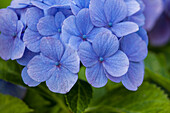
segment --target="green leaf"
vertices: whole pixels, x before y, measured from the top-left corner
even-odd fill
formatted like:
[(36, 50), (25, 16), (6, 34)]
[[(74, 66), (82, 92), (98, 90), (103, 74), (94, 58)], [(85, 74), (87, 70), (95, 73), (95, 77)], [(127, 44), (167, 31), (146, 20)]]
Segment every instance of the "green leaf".
[(15, 97), (14, 97), (7, 95), (0, 94), (0, 112), (3, 113), (28, 113), (34, 111), (29, 108), (28, 107), (23, 101)]
[(78, 74), (79, 75), (79, 79), (86, 81), (87, 81), (85, 73), (86, 69), (87, 68), (83, 66), (82, 65)]
[(18, 65), (16, 61), (10, 61), (12, 60), (6, 61), (5, 61), (1, 59), (0, 60), (0, 79), (3, 79), (4, 80), (15, 84), (24, 85), (23, 80), (22, 82), (21, 76), (22, 66), (19, 65), (19, 63)]
[(104, 113), (114, 113), (112, 112), (121, 113), (159, 113), (157, 112), (168, 113), (170, 110), (170, 102), (167, 96), (160, 88), (153, 84), (147, 83), (149, 82), (144, 82), (140, 88), (136, 91), (135, 92), (129, 91), (122, 86), (114, 89), (106, 94), (92, 105), (87, 109), (86, 110), (85, 112), (90, 113), (99, 113), (97, 112)]
[(10, 5), (10, 4), (12, 0), (1, 0), (0, 8), (5, 8)]
[(81, 113), (88, 107), (88, 103), (89, 104), (92, 97), (92, 89), (90, 85), (86, 82), (81, 80), (78, 80), (74, 87), (71, 90), (66, 96), (66, 100), (69, 107), (74, 113)]

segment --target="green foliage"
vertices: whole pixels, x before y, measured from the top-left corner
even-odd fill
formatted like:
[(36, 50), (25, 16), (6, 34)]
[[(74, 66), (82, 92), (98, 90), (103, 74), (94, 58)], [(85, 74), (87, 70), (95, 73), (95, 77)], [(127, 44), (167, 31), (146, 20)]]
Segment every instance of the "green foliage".
[(0, 60), (0, 79), (2, 79), (9, 82), (16, 84), (24, 85), (23, 80), (22, 82), (21, 76), (22, 66), (19, 65), (19, 63), (18, 65), (16, 61), (10, 61), (12, 60), (6, 61), (5, 61), (1, 59)]
[(78, 81), (72, 89), (66, 96), (67, 103), (71, 110), (75, 113), (81, 113), (88, 107), (88, 103), (89, 104), (92, 97), (92, 89), (90, 85), (86, 82), (81, 80), (78, 80)]
[(5, 8), (10, 5), (10, 4), (12, 0), (0, 0), (1, 4), (0, 2), (0, 8)]
[(28, 108), (28, 106), (21, 100), (17, 98), (7, 95), (0, 94), (0, 112), (3, 113), (28, 113), (34, 110), (31, 110), (33, 109)]
[(159, 113), (157, 112), (168, 113), (170, 110), (170, 102), (165, 93), (159, 88), (155, 85), (145, 82), (144, 82), (142, 86), (135, 92), (129, 91), (122, 86), (118, 87), (116, 87), (112, 90), (107, 93), (102, 97), (92, 104), (90, 106), (85, 112), (92, 113), (114, 113), (112, 112), (121, 113)]

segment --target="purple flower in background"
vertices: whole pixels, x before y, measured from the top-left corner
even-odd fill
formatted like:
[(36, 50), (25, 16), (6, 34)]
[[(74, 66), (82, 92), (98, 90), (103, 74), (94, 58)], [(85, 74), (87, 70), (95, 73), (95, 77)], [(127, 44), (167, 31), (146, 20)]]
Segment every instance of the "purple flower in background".
[(80, 10), (84, 8), (89, 8), (90, 0), (73, 0), (71, 3), (71, 9), (74, 15), (77, 15)]
[[(138, 5), (134, 5), (133, 2), (138, 3), (134, 0), (126, 0), (126, 2), (123, 0), (91, 0), (89, 8), (90, 12), (90, 16), (93, 24), (97, 27), (105, 27), (111, 29), (111, 30), (117, 37), (121, 37), (137, 31), (139, 30), (138, 26), (136, 23), (128, 21), (123, 21), (126, 17), (132, 15), (137, 12), (140, 8), (139, 3)], [(128, 3), (131, 2), (133, 3)]]
[(24, 27), (22, 21), (18, 20), (18, 18), (16, 14), (13, 10), (9, 9), (1, 9), (0, 12), (0, 33), (1, 31), (0, 38), (0, 55), (2, 59), (7, 60), (11, 59), (13, 60), (21, 58), (23, 55), (25, 50), (25, 46), (23, 41), (21, 39), (21, 34), (23, 30)]
[(63, 24), (61, 38), (64, 42), (69, 43), (73, 48), (77, 50), (79, 46), (83, 41), (87, 41), (92, 42), (92, 41), (96, 35), (97, 33), (106, 31), (108, 29), (100, 28), (95, 28), (90, 19), (89, 11), (86, 7), (85, 9), (83, 9), (76, 15), (78, 16), (71, 16), (66, 19)]
[(101, 33), (99, 33), (95, 38), (91, 45), (89, 42), (85, 42), (81, 43), (78, 52), (79, 56), (81, 61), (86, 68), (86, 77), (88, 81), (92, 86), (97, 87), (101, 87), (105, 85), (106, 84), (109, 77), (107, 76), (115, 77), (119, 77), (123, 75), (127, 72), (129, 65), (129, 61), (126, 55), (120, 50), (118, 50), (119, 48), (119, 42), (116, 36), (114, 35), (109, 31)]
[(78, 77), (77, 73), (79, 72), (79, 68), (80, 64), (79, 58), (76, 51), (73, 50), (73, 49), (66, 45), (64, 45), (58, 40), (54, 38), (46, 37), (41, 40), (41, 44), (40, 48), (41, 50), (41, 54), (36, 56), (29, 62), (27, 66), (28, 70), (27, 69), (28, 74), (31, 78), (32, 79), (38, 82), (42, 82), (46, 81), (46, 83), (49, 89), (54, 92), (59, 93), (65, 94), (66, 93), (71, 89), (76, 82), (78, 78)]
[(160, 46), (164, 45), (169, 42), (170, 38), (170, 14), (169, 16), (170, 9), (169, 11), (170, 4), (170, 0), (154, 0), (156, 1), (148, 0), (143, 0), (146, 6), (146, 8), (144, 13), (146, 17), (146, 23), (144, 27), (146, 28), (149, 33), (148, 33), (151, 45), (156, 46)]

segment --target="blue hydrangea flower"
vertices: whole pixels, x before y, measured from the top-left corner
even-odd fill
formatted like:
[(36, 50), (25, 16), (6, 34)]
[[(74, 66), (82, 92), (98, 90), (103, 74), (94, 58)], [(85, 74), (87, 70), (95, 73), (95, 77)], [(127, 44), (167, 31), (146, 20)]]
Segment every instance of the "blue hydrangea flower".
[(21, 35), (23, 28), (24, 27), (22, 22), (18, 20), (18, 18), (16, 14), (13, 10), (9, 9), (1, 9), (0, 12), (0, 33), (1, 31), (0, 38), (0, 55), (2, 59), (7, 60), (12, 59), (12, 60), (21, 58), (23, 55), (25, 50), (25, 46), (23, 41), (21, 39)]
[(97, 33), (106, 31), (108, 29), (100, 28), (95, 28), (90, 19), (89, 11), (86, 7), (85, 9), (83, 9), (75, 16), (71, 16), (66, 19), (63, 24), (61, 38), (64, 42), (69, 43), (73, 48), (77, 50), (79, 46), (83, 41), (87, 41), (92, 42), (92, 40), (93, 40)]
[[(123, 21), (129, 14), (129, 16), (132, 15), (138, 11), (139, 11), (140, 7), (140, 5), (134, 0), (98, 0), (91, 0), (89, 8), (90, 12), (90, 16), (93, 24), (97, 27), (105, 27), (111, 29), (111, 30), (117, 37), (121, 37), (137, 31), (139, 30), (138, 26), (136, 23), (128, 21)], [(134, 4), (138, 4), (139, 5), (134, 5)], [(136, 3), (133, 3), (134, 2)]]
[(74, 15), (77, 15), (80, 10), (84, 8), (89, 8), (90, 0), (74, 0), (71, 2), (71, 6), (70, 6), (72, 11)]
[(78, 52), (79, 56), (81, 61), (86, 68), (86, 76), (87, 80), (92, 86), (96, 87), (100, 87), (104, 86), (107, 82), (108, 78), (108, 75), (114, 77), (120, 77), (126, 73), (128, 69), (129, 65), (129, 61), (126, 55), (120, 50), (118, 50), (119, 48), (119, 43), (118, 38), (109, 31), (105, 32), (97, 34), (91, 45), (89, 42), (85, 42), (81, 43)]
[(79, 72), (80, 62), (79, 58), (76, 51), (73, 50), (73, 49), (66, 45), (64, 45), (58, 40), (54, 38), (46, 37), (41, 40), (41, 44), (40, 48), (41, 50), (41, 54), (36, 56), (29, 62), (27, 66), (28, 70), (27, 71), (29, 76), (34, 80), (38, 82), (42, 82), (46, 81), (46, 83), (49, 89), (54, 92), (59, 93), (65, 94), (66, 93), (71, 89), (76, 82), (78, 78), (78, 77), (77, 73)]
[(21, 86), (15, 85), (0, 79), (0, 93), (4, 94), (9, 95), (20, 98), (21, 99), (23, 99), (26, 94), (26, 88), (25, 88)]
[[(143, 61), (146, 57), (148, 52), (147, 48), (147, 44), (146, 43), (137, 33), (135, 33), (128, 35), (121, 39), (120, 44), (120, 49), (127, 55), (130, 62), (129, 68), (127, 73), (124, 75), (120, 77), (113, 77), (108, 74), (108, 78), (114, 82), (118, 82), (122, 81), (122, 84), (129, 90), (136, 91), (141, 84), (142, 84), (144, 77), (144, 65)], [(144, 33), (143, 35), (145, 35)]]

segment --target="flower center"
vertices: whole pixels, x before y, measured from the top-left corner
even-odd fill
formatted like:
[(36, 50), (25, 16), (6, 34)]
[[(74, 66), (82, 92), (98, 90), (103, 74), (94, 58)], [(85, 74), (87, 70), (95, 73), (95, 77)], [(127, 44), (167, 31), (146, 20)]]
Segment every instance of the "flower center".
[(101, 56), (99, 59), (100, 62), (103, 62), (104, 60), (103, 56), (102, 58)]
[(85, 40), (88, 38), (86, 37), (88, 36), (84, 35), (81, 37)]
[(58, 67), (60, 66), (60, 63), (58, 62), (57, 61), (55, 65)]
[(61, 33), (61, 29), (58, 29), (58, 32)]
[(16, 38), (17, 36), (17, 34), (15, 32), (13, 35), (13, 38)]
[(107, 25), (110, 27), (114, 26), (113, 25), (111, 22)]

